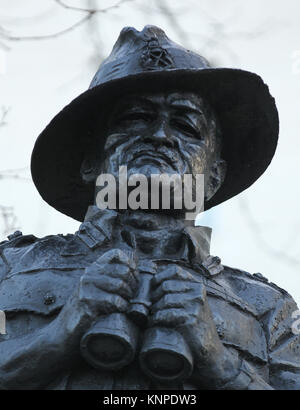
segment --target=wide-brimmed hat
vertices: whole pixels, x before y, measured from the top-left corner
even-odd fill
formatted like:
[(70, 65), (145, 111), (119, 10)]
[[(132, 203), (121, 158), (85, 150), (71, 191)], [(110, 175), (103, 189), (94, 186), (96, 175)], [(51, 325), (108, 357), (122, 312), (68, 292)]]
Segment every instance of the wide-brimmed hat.
[(33, 181), (44, 200), (59, 211), (80, 221), (84, 219), (88, 206), (94, 202), (94, 186), (84, 183), (81, 178), (80, 170), (89, 138), (93, 135), (93, 130), (100, 117), (104, 118), (108, 113), (110, 108), (120, 97), (134, 93), (152, 91), (177, 90), (192, 91), (207, 99), (217, 115), (222, 130), (222, 157), (227, 163), (227, 174), (222, 186), (212, 199), (205, 203), (206, 210), (240, 193), (256, 181), (267, 168), (274, 154), (277, 145), (279, 125), (275, 102), (263, 80), (256, 74), (239, 69), (227, 68), (212, 68), (205, 58), (172, 42), (160, 28), (153, 26), (147, 26), (140, 32), (130, 26), (123, 29), (109, 57), (102, 62), (87, 91), (78, 96), (58, 114), (54, 118), (37, 139), (32, 155), (31, 166)]

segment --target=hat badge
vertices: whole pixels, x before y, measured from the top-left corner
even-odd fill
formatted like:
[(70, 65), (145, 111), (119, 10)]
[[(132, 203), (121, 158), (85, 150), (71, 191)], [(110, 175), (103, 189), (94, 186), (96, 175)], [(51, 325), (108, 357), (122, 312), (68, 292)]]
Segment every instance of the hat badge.
[(146, 44), (142, 53), (140, 62), (142, 67), (147, 70), (169, 69), (174, 68), (174, 63), (172, 58), (166, 49), (160, 46), (157, 38), (151, 37), (150, 39), (146, 40)]

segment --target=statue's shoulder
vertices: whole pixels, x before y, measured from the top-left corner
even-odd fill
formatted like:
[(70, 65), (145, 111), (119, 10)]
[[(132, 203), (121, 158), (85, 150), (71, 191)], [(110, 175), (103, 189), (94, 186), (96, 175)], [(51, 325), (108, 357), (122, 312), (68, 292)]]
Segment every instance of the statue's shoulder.
[(270, 281), (263, 275), (260, 273), (256, 273), (252, 274), (243, 270), (227, 266), (224, 266), (222, 274), (226, 281), (234, 292), (236, 294), (242, 299), (248, 303), (254, 306), (260, 315), (272, 309), (277, 305), (278, 301), (284, 300), (292, 300), (291, 296), (287, 291)]
[(75, 237), (74, 233), (65, 235), (61, 234), (53, 235), (48, 235), (44, 237), (40, 238), (32, 234), (24, 235), (19, 231), (17, 231), (7, 237), (9, 239), (0, 242), (0, 254), (6, 253), (15, 250), (19, 249), (19, 254), (26, 252), (30, 249), (37, 248), (43, 249), (47, 248), (49, 249), (64, 246), (68, 243), (73, 241)]
[(73, 234), (61, 235), (63, 234), (54, 235), (50, 235), (40, 238), (33, 235), (24, 235), (19, 231), (17, 231), (13, 234), (8, 236), (8, 239), (1, 242), (0, 245), (0, 281), (10, 272), (26, 271), (34, 268), (38, 264), (44, 267), (48, 264), (53, 264), (56, 260), (59, 264), (59, 260), (64, 256), (64, 251), (68, 251), (69, 248), (74, 249), (81, 247), (82, 241)]
[(234, 283), (240, 287), (247, 288), (257, 288), (268, 289), (272, 292), (279, 293), (282, 295), (290, 296), (288, 292), (274, 283), (269, 281), (269, 279), (261, 273), (257, 272), (252, 274), (244, 270), (223, 265), (224, 268), (223, 273)]
[(24, 245), (29, 244), (31, 244), (37, 240), (39, 239), (33, 235), (23, 235), (21, 231), (15, 231), (14, 233), (10, 235), (4, 240), (0, 242), (0, 251), (2, 251), (7, 248), (17, 246), (20, 244)]
[(23, 235), (18, 231), (0, 244), (0, 309), (8, 313), (25, 312), (32, 312), (44, 315), (49, 315), (57, 311), (63, 306), (81, 275), (87, 262), (86, 252), (88, 249), (78, 237), (72, 234), (64, 235), (50, 235), (39, 239), (33, 235)]
[(61, 242), (61, 240), (71, 240), (76, 236), (73, 234), (68, 234), (64, 235), (62, 234), (52, 235), (48, 235), (44, 237), (39, 238), (34, 235), (30, 234), (24, 236), (21, 231), (16, 231), (10, 235), (4, 240), (0, 242), (0, 250), (3, 250), (7, 248), (17, 247), (19, 248), (31, 245), (34, 243), (41, 242), (47, 243), (52, 242)]

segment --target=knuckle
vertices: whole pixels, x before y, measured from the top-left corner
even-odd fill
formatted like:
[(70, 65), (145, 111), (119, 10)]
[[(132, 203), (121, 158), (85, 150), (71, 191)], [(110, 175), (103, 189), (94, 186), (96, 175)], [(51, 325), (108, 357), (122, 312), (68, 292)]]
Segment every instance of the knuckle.
[(101, 264), (106, 263), (110, 264), (114, 262), (117, 263), (121, 262), (126, 263), (126, 262), (128, 258), (126, 254), (122, 251), (121, 250), (116, 248), (117, 249), (111, 249), (106, 252), (97, 259), (97, 263), (101, 265)]
[(167, 281), (164, 281), (161, 286), (162, 291), (164, 292), (168, 292), (169, 290), (169, 285)]
[(130, 271), (128, 267), (129, 266), (123, 265), (118, 265), (116, 266), (115, 267), (115, 272), (119, 275), (117, 276), (124, 278), (122, 279), (127, 279), (130, 275)]
[(164, 296), (163, 299), (164, 304), (169, 306), (170, 305), (178, 305), (179, 303), (179, 299), (177, 295), (168, 294)]
[(177, 297), (173, 295), (165, 295), (157, 304), (155, 307), (156, 310), (172, 309), (175, 308), (175, 309), (179, 308), (183, 308), (183, 304), (181, 300)]
[(112, 295), (119, 296), (120, 296), (126, 299), (129, 299), (131, 295), (131, 290), (125, 282), (120, 279), (111, 279), (107, 280), (107, 278), (105, 281), (100, 283), (98, 287), (102, 290), (107, 292)]
[(175, 275), (175, 277), (181, 272), (182, 268), (176, 265), (172, 265), (170, 266), (166, 269), (164, 271), (165, 275), (169, 277), (174, 277)]
[(162, 324), (170, 326), (176, 326), (185, 323), (188, 317), (185, 311), (181, 309), (172, 308), (170, 309), (161, 310), (154, 314), (152, 318), (152, 323), (155, 324)]
[(121, 297), (113, 294), (111, 302), (112, 308), (116, 311), (122, 312), (126, 310), (128, 306), (128, 303)]
[(96, 301), (98, 309), (102, 314), (106, 314), (118, 312), (122, 312), (126, 311), (128, 304), (123, 298), (117, 295), (107, 294), (105, 295), (107, 296), (100, 300)]
[(125, 283), (121, 281), (120, 282), (120, 283), (117, 290), (116, 291), (118, 294), (126, 299), (129, 299), (133, 296), (133, 292), (131, 288)]

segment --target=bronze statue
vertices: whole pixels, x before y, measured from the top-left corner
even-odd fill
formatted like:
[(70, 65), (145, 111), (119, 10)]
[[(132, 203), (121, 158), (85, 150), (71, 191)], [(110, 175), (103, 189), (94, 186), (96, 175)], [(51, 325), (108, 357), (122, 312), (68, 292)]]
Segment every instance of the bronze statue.
[(127, 166), (128, 174), (142, 174), (149, 178), (150, 174), (204, 174), (205, 210), (236, 195), (251, 185), (265, 171), (275, 152), (278, 135), (278, 117), (274, 101), (260, 77), (244, 70), (212, 68), (204, 58), (174, 43), (157, 27), (147, 26), (140, 32), (132, 28), (123, 28), (110, 56), (101, 64), (88, 90), (73, 101), (57, 115), (38, 138), (32, 156), (32, 174), (36, 187), (47, 202), (61, 212), (83, 222), (75, 235), (58, 235), (41, 238), (16, 232), (0, 245), (0, 308), (7, 316), (7, 335), (0, 335), (0, 385), (2, 389), (153, 389), (165, 388), (186, 389), (300, 389), (300, 359), (299, 336), (292, 333), (292, 313), (298, 309), (291, 296), (259, 274), (252, 274), (221, 265), (220, 259), (210, 255), (210, 227), (196, 227), (184, 218), (185, 209), (163, 209), (160, 203), (157, 209), (100, 209), (95, 205), (99, 187), (95, 184), (99, 174), (111, 174), (117, 178), (120, 166)]

